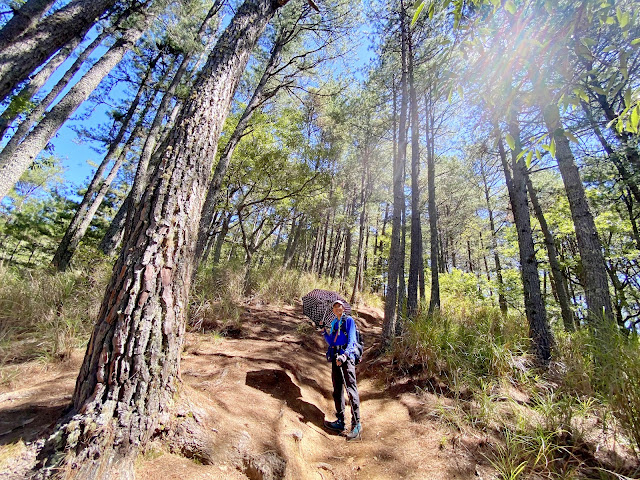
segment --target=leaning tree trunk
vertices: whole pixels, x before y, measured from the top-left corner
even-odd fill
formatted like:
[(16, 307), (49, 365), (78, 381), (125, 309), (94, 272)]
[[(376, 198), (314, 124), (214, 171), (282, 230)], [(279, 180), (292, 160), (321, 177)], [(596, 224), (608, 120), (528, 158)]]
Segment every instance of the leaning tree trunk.
[(137, 92), (125, 116), (122, 120), (118, 133), (112, 142), (106, 155), (96, 171), (74, 216), (69, 224), (52, 260), (53, 266), (59, 271), (65, 271), (68, 267), (71, 260), (80, 242), (84, 236), (93, 218), (101, 204), (126, 157), (133, 142), (138, 135), (138, 133), (154, 97), (150, 95), (145, 107), (140, 115), (138, 123), (129, 137), (122, 150), (117, 157), (107, 177), (103, 181), (103, 176), (108, 166), (114, 158), (138, 106), (148, 82), (162, 54), (158, 54), (149, 64), (145, 75), (141, 81)]
[(420, 205), (420, 187), (419, 183), (420, 161), (419, 129), (418, 114), (418, 105), (414, 77), (414, 63), (413, 42), (410, 28), (408, 38), (408, 76), (411, 107), (411, 138), (412, 146), (411, 151), (412, 155), (411, 162), (411, 240), (409, 270), (407, 290), (407, 312), (410, 317), (416, 316), (418, 308), (418, 288), (419, 270), (421, 266), (422, 240)]
[(34, 28), (17, 37), (12, 38), (10, 42), (0, 50), (0, 101), (4, 100), (11, 91), (57, 51), (75, 38), (83, 37), (99, 17), (116, 4), (116, 0), (74, 0), (69, 3), (44, 19)]
[(47, 477), (47, 468), (59, 466), (67, 478), (99, 480), (113, 478), (116, 471), (121, 478), (132, 478), (134, 456), (170, 419), (171, 402), (175, 394), (184, 332), (197, 228), (220, 132), (229, 110), (233, 95), (259, 36), (280, 5), (270, 0), (247, 0), (241, 6), (219, 39), (183, 108), (141, 201), (132, 216), (134, 228), (126, 238), (100, 309), (98, 320), (88, 345), (73, 397), (72, 410), (49, 439), (43, 451), (44, 465), (40, 471), (41, 476)]
[(576, 163), (567, 138), (561, 126), (559, 112), (557, 104), (550, 104), (544, 110), (544, 117), (545, 123), (556, 146), (556, 157), (565, 188), (575, 229), (581, 263), (582, 279), (588, 311), (587, 320), (590, 325), (595, 328), (604, 321), (613, 319), (612, 309), (605, 263), (602, 247), (596, 228), (594, 219), (589, 207), (584, 189)]
[(271, 93), (265, 93), (266, 84), (273, 76), (284, 45), (283, 41), (277, 40), (273, 48), (265, 70), (227, 144), (216, 166), (208, 191), (201, 218), (196, 249), (196, 263), (201, 261), (205, 243), (209, 233), (209, 227), (215, 209), (216, 199), (234, 151), (241, 139), (256, 109), (267, 99), (276, 94), (276, 89)]
[(13, 16), (0, 30), (0, 51), (7, 47), (11, 42), (27, 31), (33, 28), (44, 14), (56, 3), (56, 0), (28, 0), (18, 9), (14, 9)]
[[(154, 119), (147, 135), (138, 163), (132, 188), (130, 194), (132, 205), (136, 207), (147, 184), (147, 174), (149, 167), (149, 163), (156, 148), (158, 140), (162, 137), (161, 133), (164, 119), (172, 101), (174, 98), (175, 92), (190, 64), (194, 52), (189, 52), (184, 54), (181, 62), (163, 96), (156, 110)], [(210, 8), (197, 33), (194, 40), (200, 42), (202, 36), (211, 20), (216, 15), (222, 3), (218, 0)], [(131, 226), (125, 225), (125, 232), (129, 230)], [(128, 216), (127, 221), (131, 220)]]
[(530, 220), (527, 197), (524, 158), (518, 158), (521, 148), (519, 130), (516, 119), (512, 118), (509, 125), (510, 133), (516, 143), (515, 148), (512, 152), (512, 166), (513, 178), (510, 173), (501, 137), (498, 142), (499, 151), (504, 171), (518, 237), (520, 264), (526, 314), (529, 326), (529, 335), (531, 339), (533, 352), (538, 364), (542, 366), (547, 366), (551, 360), (552, 335), (547, 321), (545, 307), (540, 288), (540, 283)]
[(26, 116), (19, 124), (13, 135), (4, 147), (0, 155), (0, 165), (11, 160), (20, 144), (37, 122), (41, 121), (43, 116), (56, 99), (69, 84), (74, 75), (80, 70), (89, 56), (102, 42), (110, 33), (103, 31), (82, 51), (73, 63), (47, 94)]
[[(76, 38), (56, 53), (54, 57), (49, 60), (43, 68), (39, 70), (19, 92), (11, 99), (11, 103), (0, 117), (0, 139), (2, 138), (11, 124), (20, 114), (24, 113), (21, 108), (11, 108), (12, 104), (23, 105), (30, 101), (33, 97), (63, 62), (68, 59), (71, 54), (80, 43), (82, 39)], [(19, 136), (20, 140), (24, 135)]]
[(398, 281), (403, 255), (401, 248), (401, 219), (403, 204), (404, 169), (406, 150), (406, 129), (408, 97), (406, 63), (407, 63), (406, 14), (403, 3), (401, 1), (400, 23), (401, 45), (401, 62), (402, 66), (401, 87), (402, 94), (398, 134), (398, 151), (394, 158), (393, 169), (393, 195), (392, 228), (387, 281), (388, 285), (385, 300), (385, 313), (383, 327), (383, 347), (389, 347), (395, 335), (397, 318)]
[(533, 208), (541, 228), (547, 250), (552, 277), (552, 285), (555, 290), (556, 296), (561, 309), (561, 313), (565, 330), (569, 332), (574, 332), (576, 323), (574, 314), (570, 306), (569, 295), (565, 277), (562, 272), (557, 256), (555, 242), (553, 235), (547, 223), (536, 193), (529, 175), (526, 174), (527, 187)]
[[(367, 189), (366, 180), (368, 176), (368, 149), (365, 147), (363, 154), (363, 159), (361, 183), (361, 202), (360, 200), (361, 208), (359, 218), (359, 233), (356, 270), (353, 289), (350, 299), (350, 303), (354, 303), (356, 299), (356, 295), (362, 290), (362, 281), (364, 270), (364, 256), (365, 252), (364, 243), (366, 220)], [(349, 243), (349, 250), (350, 248), (350, 241)]]
[(8, 159), (3, 150), (0, 162), (0, 200), (7, 194), (27, 168), (32, 164), (36, 157), (66, 121), (89, 96), (102, 80), (120, 61), (127, 52), (141, 36), (145, 26), (150, 20), (152, 16), (146, 16), (142, 28), (133, 28), (126, 31), (100, 59), (69, 91), (45, 116), (31, 132), (21, 142)]

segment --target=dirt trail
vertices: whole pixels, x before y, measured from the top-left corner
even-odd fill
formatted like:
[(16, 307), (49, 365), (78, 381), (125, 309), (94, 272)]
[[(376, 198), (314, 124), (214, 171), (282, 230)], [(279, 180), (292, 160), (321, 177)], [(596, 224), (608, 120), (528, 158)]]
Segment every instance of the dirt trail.
[[(363, 440), (350, 442), (322, 428), (324, 418), (334, 419), (329, 365), (324, 358), (325, 346), (320, 334), (310, 329), (300, 307), (248, 306), (243, 316), (240, 328), (222, 339), (209, 334), (188, 334), (182, 364), (183, 389), (194, 409), (193, 414), (210, 434), (208, 451), (213, 452), (212, 465), (207, 465), (167, 452), (159, 446), (140, 458), (136, 466), (137, 478), (143, 480), (240, 479), (265, 480), (273, 478), (302, 479), (454, 479), (491, 478), (473, 444), (451, 440), (452, 433), (430, 417), (438, 400), (434, 395), (414, 394), (415, 388), (409, 384), (386, 389), (378, 374), (374, 362), (365, 360), (358, 368), (363, 434)], [(7, 445), (21, 438), (31, 442), (62, 411), (70, 399), (81, 353), (68, 364), (39, 374), (37, 384), (0, 394), (0, 445)], [(382, 311), (360, 309), (359, 323), (367, 348), (380, 333)], [(0, 471), (0, 478), (11, 478), (19, 470), (9, 462)]]

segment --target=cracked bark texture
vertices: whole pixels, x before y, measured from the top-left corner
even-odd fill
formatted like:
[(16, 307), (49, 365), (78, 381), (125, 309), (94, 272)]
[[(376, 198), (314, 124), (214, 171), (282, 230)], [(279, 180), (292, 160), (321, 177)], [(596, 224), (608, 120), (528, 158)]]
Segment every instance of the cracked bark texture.
[(132, 478), (134, 455), (169, 421), (172, 401), (176, 391), (198, 222), (206, 193), (219, 134), (230, 107), (232, 97), (259, 36), (279, 6), (271, 0), (247, 0), (242, 5), (216, 44), (177, 120), (161, 159), (151, 174), (150, 182), (132, 216), (134, 229), (126, 237), (101, 306), (97, 322), (90, 340), (76, 385), (70, 416), (56, 429), (42, 455), (45, 464), (40, 471), (40, 477), (47, 477), (49, 467), (60, 467), (64, 477), (98, 480), (112, 478), (116, 468), (119, 478)]

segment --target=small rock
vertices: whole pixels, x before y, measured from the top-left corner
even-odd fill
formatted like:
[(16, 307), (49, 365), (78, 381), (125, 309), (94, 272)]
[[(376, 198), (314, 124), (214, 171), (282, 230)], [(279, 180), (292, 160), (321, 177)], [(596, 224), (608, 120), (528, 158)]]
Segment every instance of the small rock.
[(291, 434), (296, 441), (300, 442), (303, 438), (303, 432), (300, 430), (294, 430)]

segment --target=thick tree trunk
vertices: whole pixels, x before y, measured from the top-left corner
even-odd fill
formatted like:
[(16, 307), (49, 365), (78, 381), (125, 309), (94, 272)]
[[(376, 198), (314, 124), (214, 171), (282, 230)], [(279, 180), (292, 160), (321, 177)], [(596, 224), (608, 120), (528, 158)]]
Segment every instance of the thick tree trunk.
[(406, 14), (403, 1), (401, 1), (400, 23), (402, 76), (400, 84), (402, 93), (398, 133), (398, 152), (394, 155), (393, 170), (393, 197), (392, 228), (387, 281), (387, 290), (385, 300), (385, 314), (383, 326), (383, 347), (389, 347), (396, 331), (398, 295), (398, 282), (403, 256), (401, 249), (401, 230), (403, 203), (404, 169), (406, 150), (406, 130), (408, 97), (407, 78), (407, 61)]
[(529, 209), (527, 199), (525, 169), (524, 158), (517, 158), (521, 150), (519, 127), (516, 118), (511, 118), (509, 125), (509, 131), (516, 144), (515, 149), (511, 151), (513, 177), (511, 177), (503, 144), (499, 137), (498, 145), (507, 185), (518, 237), (520, 264), (526, 314), (529, 326), (529, 335), (531, 339), (534, 356), (540, 366), (547, 366), (551, 358), (551, 349), (553, 341), (547, 320), (545, 307), (541, 293), (535, 250), (530, 222)]
[(576, 238), (580, 254), (582, 277), (588, 311), (587, 320), (590, 325), (595, 328), (603, 321), (612, 320), (612, 309), (605, 263), (602, 246), (595, 227), (595, 222), (587, 201), (585, 192), (576, 163), (567, 138), (560, 124), (560, 118), (557, 104), (550, 104), (544, 110), (544, 117), (545, 123), (556, 146), (556, 157), (567, 195), (576, 233)]
[[(58, 271), (66, 271), (77, 247), (84, 236), (94, 216), (102, 202), (126, 157), (132, 142), (136, 138), (139, 127), (135, 128), (122, 151), (118, 156), (107, 177), (103, 180), (103, 176), (108, 166), (114, 158), (118, 148), (126, 133), (137, 108), (161, 54), (158, 54), (148, 65), (144, 78), (142, 78), (136, 95), (131, 103), (127, 112), (123, 119), (119, 130), (102, 162), (96, 171), (79, 206), (66, 231), (51, 262)], [(146, 107), (140, 117), (141, 122), (144, 118), (153, 99), (151, 95)]]
[(152, 16), (147, 16), (141, 28), (133, 28), (125, 32), (114, 44), (70, 90), (44, 117), (16, 148), (10, 158), (6, 158), (4, 150), (0, 162), (0, 200), (4, 197), (18, 180), (22, 174), (32, 163), (49, 141), (81, 104), (85, 101), (100, 82), (120, 61), (127, 52), (135, 43), (150, 20)]
[(421, 266), (422, 240), (420, 205), (420, 187), (419, 183), (420, 163), (420, 155), (418, 109), (418, 104), (414, 78), (414, 63), (413, 42), (410, 28), (408, 38), (408, 73), (411, 119), (411, 155), (411, 240), (407, 296), (407, 313), (409, 317), (414, 317), (418, 310), (418, 288), (419, 270)]
[(198, 223), (208, 184), (219, 135), (230, 107), (232, 97), (258, 38), (280, 4), (270, 0), (248, 0), (242, 4), (219, 40), (195, 84), (193, 93), (186, 102), (171, 134), (168, 144), (133, 217), (133, 230), (126, 238), (101, 307), (97, 323), (88, 345), (73, 397), (73, 409), (68, 418), (59, 426), (43, 451), (46, 469), (62, 462), (66, 477), (97, 480), (112, 478), (116, 467), (121, 478), (129, 476), (135, 455), (163, 425), (168, 425), (171, 399), (175, 395), (185, 324)]
[(83, 37), (99, 17), (116, 4), (115, 0), (73, 0), (38, 23), (36, 27), (17, 37), (11, 38), (9, 43), (0, 50), (0, 101), (4, 100), (11, 91), (58, 50), (74, 39)]
[(13, 17), (4, 25), (0, 31), (0, 52), (13, 41), (21, 35), (35, 26), (43, 15), (56, 3), (56, 0), (28, 0), (17, 9), (14, 9)]
[[(183, 77), (187, 70), (193, 56), (193, 52), (189, 52), (184, 54), (180, 64), (174, 75), (170, 84), (167, 88), (159, 105), (157, 108), (155, 116), (146, 138), (139, 160), (131, 192), (132, 204), (137, 207), (137, 205), (147, 184), (147, 175), (150, 160), (162, 135), (162, 129), (165, 116), (169, 109), (170, 105), (174, 98), (175, 92)], [(221, 2), (217, 0), (209, 10), (194, 39), (197, 43), (201, 41), (201, 37), (211, 20), (219, 10)], [(130, 230), (130, 219), (128, 216), (125, 228), (125, 232)]]
[(548, 254), (548, 257), (553, 281), (552, 284), (561, 309), (563, 324), (566, 331), (574, 332), (576, 323), (574, 314), (571, 309), (569, 301), (569, 295), (566, 282), (559, 263), (557, 256), (554, 237), (547, 223), (543, 212), (538, 200), (537, 195), (530, 178), (528, 174), (526, 176), (527, 188), (535, 214), (540, 224)]

